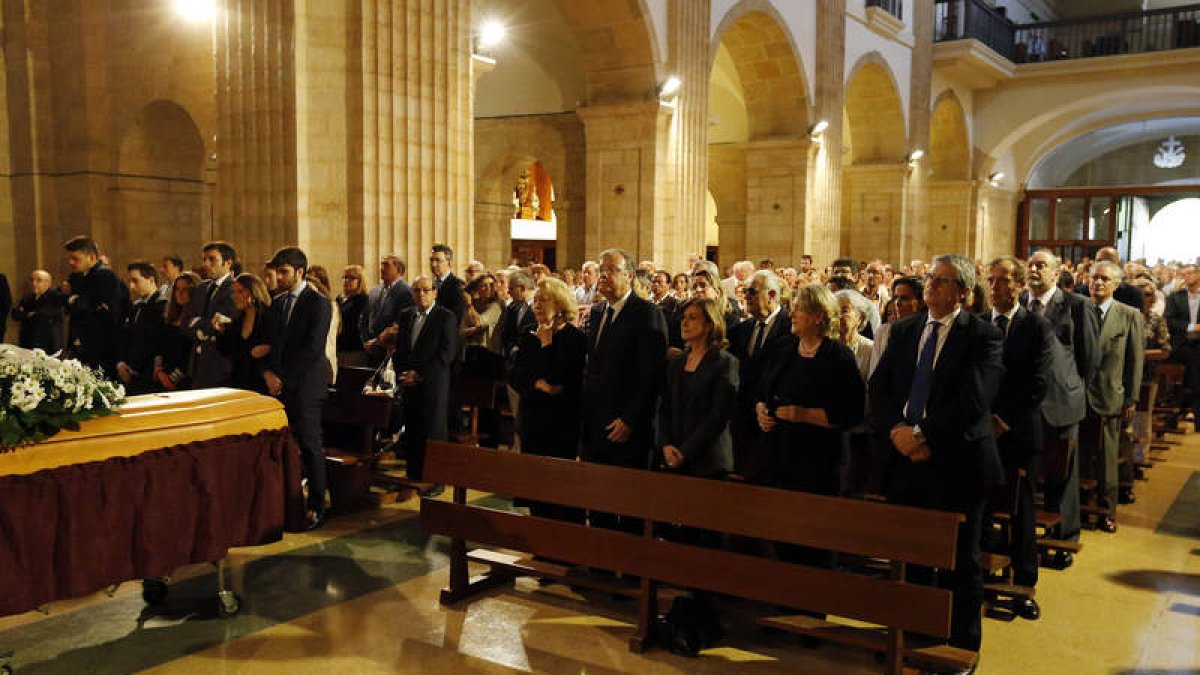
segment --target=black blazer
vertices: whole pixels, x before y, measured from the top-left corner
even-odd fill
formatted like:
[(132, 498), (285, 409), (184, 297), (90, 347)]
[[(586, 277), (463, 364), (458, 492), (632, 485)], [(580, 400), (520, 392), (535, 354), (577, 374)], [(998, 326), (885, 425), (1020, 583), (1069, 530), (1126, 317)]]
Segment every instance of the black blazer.
[(1168, 327), (1172, 352), (1177, 352), (1188, 343), (1187, 328), (1190, 322), (1190, 309), (1188, 303), (1188, 292), (1186, 288), (1170, 294), (1165, 300), (1164, 317)]
[[(212, 318), (218, 313), (236, 320), (239, 314), (233, 299), (234, 276), (232, 273), (218, 285), (216, 280), (206, 280), (194, 291), (191, 305), (195, 319), (189, 321), (188, 331), (195, 342), (197, 349), (193, 370), (193, 387), (198, 389), (213, 387), (228, 386), (231, 381), (233, 367), (231, 361), (218, 350), (216, 344), (216, 332), (212, 327)], [(212, 297), (207, 299), (211, 291)]]
[(449, 310), (453, 313), (456, 319), (456, 325), (461, 324), (462, 318), (466, 312), (466, 303), (463, 296), (464, 282), (450, 271), (446, 276), (437, 286), (436, 304)]
[(72, 300), (67, 307), (70, 319), (67, 351), (86, 365), (103, 368), (106, 373), (112, 374), (119, 356), (120, 326), (125, 313), (125, 302), (129, 292), (110, 267), (98, 262), (85, 274), (73, 274), (70, 279)]
[(62, 349), (62, 326), (66, 299), (59, 290), (51, 288), (40, 296), (36, 296), (31, 292), (25, 294), (12, 312), (12, 318), (20, 324), (19, 335), (19, 346), (28, 349), (40, 348), (50, 355)]
[[(1079, 294), (1056, 289), (1042, 315), (1051, 325), (1060, 343), (1068, 350), (1076, 365), (1077, 372), (1082, 381), (1087, 381), (1099, 363), (1099, 353), (1097, 345), (1099, 330), (1099, 324), (1089, 299)], [(1032, 298), (1028, 291), (1021, 295), (1021, 305), (1028, 309)]]
[(152, 390), (152, 376), (155, 356), (159, 351), (164, 335), (164, 313), (166, 302), (155, 293), (143, 302), (132, 305), (122, 327), (123, 337), (120, 352), (120, 359), (136, 373), (130, 384), (131, 393), (143, 393)]
[(737, 359), (723, 349), (708, 349), (694, 373), (685, 373), (688, 351), (669, 361), (666, 367), (666, 382), (659, 411), (656, 463), (666, 466), (661, 448), (668, 445), (675, 445), (685, 457), (678, 471), (688, 475), (707, 477), (722, 475), (733, 471), (733, 453), (730, 426), (738, 390)]
[[(653, 427), (659, 391), (663, 380), (667, 339), (666, 326), (661, 312), (649, 302), (630, 292), (622, 310), (605, 329), (598, 344), (596, 338), (608, 305), (604, 301), (592, 305), (587, 334), (589, 354), (585, 382), (583, 428), (583, 457), (588, 460), (647, 469), (654, 440)], [(607, 441), (605, 427), (618, 417), (634, 429), (628, 443), (616, 444)]]
[[(999, 330), (992, 324), (963, 309), (954, 320), (935, 366), (924, 418), (918, 422), (933, 456), (928, 463), (940, 495), (930, 495), (930, 504), (944, 507), (961, 504), (978, 497), (988, 486), (1002, 482), (1003, 473), (992, 428), (991, 407), (1003, 375), (1003, 339)], [(892, 450), (888, 454), (889, 492), (904, 491), (912, 486), (893, 483), (927, 472), (894, 450), (890, 438), (891, 429), (904, 421), (904, 414), (916, 369), (919, 342), (928, 318), (926, 311), (892, 324), (887, 347), (870, 380), (869, 389), (874, 428), (887, 448)]]
[(759, 429), (754, 408), (759, 385), (770, 354), (777, 350), (780, 342), (785, 341), (791, 334), (791, 323), (789, 309), (781, 308), (769, 330), (761, 349), (750, 354), (750, 342), (757, 320), (752, 318), (744, 320), (729, 329), (729, 352), (739, 360), (739, 388), (737, 408), (735, 413), (734, 426), (735, 433), (757, 435)]
[(416, 370), (422, 381), (417, 387), (401, 387), (406, 406), (411, 406), (405, 415), (417, 413), (412, 407), (417, 405), (425, 420), (429, 439), (443, 440), (447, 432), (451, 365), (457, 353), (458, 343), (458, 322), (453, 313), (443, 307), (436, 305), (429, 309), (424, 325), (414, 346), (411, 339), (417, 314), (416, 306), (403, 310), (398, 318), (395, 349), (392, 355), (393, 366), (398, 378), (403, 371)]
[[(683, 303), (671, 295), (667, 295), (661, 301), (654, 303), (662, 312), (668, 330), (668, 346), (682, 349), (684, 345), (681, 334), (681, 308)], [(731, 326), (726, 326), (727, 333)]]
[[(522, 333), (518, 347), (514, 349), (509, 383), (521, 396), (518, 427), (520, 434), (523, 452), (574, 460), (578, 455), (582, 386), (587, 350), (587, 336), (573, 325), (567, 324), (555, 333), (550, 345), (543, 347), (539, 338), (531, 331)], [(552, 395), (534, 389), (538, 379), (545, 379), (549, 385), (563, 387), (559, 393)]]
[[(515, 358), (513, 352), (522, 342), (525, 335), (537, 329), (537, 320), (532, 308), (527, 303), (519, 302), (510, 302), (504, 309), (500, 322), (501, 340), (503, 354), (507, 360)], [(526, 306), (523, 315), (520, 311), (521, 304)]]
[(1053, 338), (1052, 328), (1045, 319), (1018, 307), (1009, 326), (1003, 349), (1004, 374), (994, 401), (993, 412), (1010, 428), (998, 438), (1003, 461), (1010, 466), (1024, 466), (1034, 454), (1040, 451), (1042, 444), (1041, 408), (1047, 392), (1049, 370), (1052, 357), (1051, 347)]
[(308, 284), (295, 300), (289, 319), (283, 315), (286, 293), (281, 293), (273, 299), (270, 312), (272, 344), (269, 369), (283, 381), (283, 396), (284, 400), (302, 397), (319, 400), (325, 397), (328, 384), (328, 371), (325, 350), (332, 314), (330, 301)]

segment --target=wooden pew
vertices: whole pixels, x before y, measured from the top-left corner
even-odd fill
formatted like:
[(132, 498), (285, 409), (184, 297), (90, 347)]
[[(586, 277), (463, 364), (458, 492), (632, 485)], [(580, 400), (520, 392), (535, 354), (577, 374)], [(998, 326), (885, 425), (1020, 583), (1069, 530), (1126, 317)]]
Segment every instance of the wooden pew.
[[(453, 502), (422, 499), (422, 528), (451, 538), (449, 583), (440, 601), (451, 604), (522, 574), (558, 576), (571, 573), (567, 565), (551, 565), (529, 559), (532, 555), (638, 577), (638, 627), (629, 644), (635, 652), (647, 648), (658, 612), (657, 585), (665, 584), (859, 620), (880, 628), (860, 628), (803, 617), (769, 618), (769, 625), (834, 641), (864, 646), (886, 654), (886, 671), (900, 674), (905, 661), (924, 667), (964, 669), (975, 664), (977, 653), (943, 646), (914, 649), (905, 645), (905, 631), (946, 638), (950, 631), (951, 592), (904, 582), (907, 564), (953, 569), (960, 516), (956, 514), (687, 477), (431, 442), (424, 467), (428, 479), (453, 487)], [(813, 567), (657, 539), (655, 523), (680, 525), (738, 536), (801, 545), (887, 561), (888, 578)], [(466, 502), (467, 488), (644, 519), (642, 536), (473, 506)], [(466, 541), (530, 554), (524, 559), (488, 551), (469, 554)], [(491, 571), (473, 579), (468, 574), (469, 558), (489, 562)]]
[(346, 513), (376, 505), (370, 491), (378, 464), (375, 442), (376, 432), (388, 430), (393, 402), (391, 398), (362, 395), (363, 387), (373, 374), (374, 369), (359, 367), (340, 367), (336, 385), (331, 388), (322, 409), (322, 422), (326, 432), (326, 463), (331, 504), (333, 512)]

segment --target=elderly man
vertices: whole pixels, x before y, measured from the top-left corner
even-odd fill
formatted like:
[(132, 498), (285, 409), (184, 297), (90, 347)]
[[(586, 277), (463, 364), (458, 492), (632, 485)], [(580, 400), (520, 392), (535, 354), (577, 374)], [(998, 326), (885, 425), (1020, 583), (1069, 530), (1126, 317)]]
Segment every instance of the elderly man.
[(743, 260), (735, 263), (732, 267), (730, 276), (720, 281), (727, 297), (736, 298), (737, 296), (736, 290), (739, 284), (747, 283), (750, 278), (756, 271), (753, 263), (747, 260)]
[(579, 280), (579, 284), (575, 290), (576, 301), (582, 308), (593, 304), (599, 299), (596, 296), (597, 287), (598, 267), (597, 262), (588, 260), (584, 262), (581, 268)]
[(981, 642), (980, 618), (983, 593), (980, 546), (983, 512), (988, 489), (1004, 478), (994, 436), (991, 406), (1003, 374), (1001, 332), (989, 322), (962, 308), (975, 283), (974, 262), (953, 254), (935, 257), (931, 273), (925, 282), (924, 295), (928, 311), (899, 321), (890, 330), (889, 343), (870, 381), (870, 398), (876, 432), (891, 450), (886, 459), (886, 493), (894, 503), (958, 512), (966, 519), (959, 529), (955, 571), (938, 578), (953, 594), (950, 645), (977, 652)]
[(381, 283), (370, 290), (368, 296), (367, 311), (362, 312), (360, 320), (360, 336), (369, 347), (383, 330), (394, 324), (401, 311), (413, 305), (414, 301), (413, 293), (409, 285), (403, 278), (406, 268), (404, 261), (399, 256), (392, 254), (382, 258), (379, 266)]
[[(1046, 395), (1054, 338), (1050, 324), (1043, 318), (1030, 312), (1017, 302), (1026, 280), (1025, 263), (1009, 255), (992, 260), (985, 272), (991, 306), (990, 319), (1004, 335), (1003, 360), (1005, 371), (993, 408), (993, 426), (1002, 463), (1009, 481), (1019, 481), (1016, 502), (1012, 504), (1010, 548), (1015, 585), (1034, 587), (1038, 579), (1034, 495), (1042, 445), (1041, 407)], [(1030, 621), (1040, 618), (1040, 608), (1034, 598), (1026, 598), (1015, 605), (1015, 614)]]
[(1108, 260), (1099, 260), (1092, 269), (1091, 297), (1100, 326), (1098, 341), (1100, 358), (1098, 366), (1087, 383), (1088, 417), (1085, 423), (1100, 426), (1099, 448), (1084, 448), (1088, 469), (1085, 473), (1097, 480), (1097, 491), (1101, 506), (1108, 509), (1109, 514), (1100, 517), (1098, 528), (1107, 533), (1115, 532), (1119, 487), (1118, 468), (1122, 429), (1130, 423), (1140, 392), (1144, 355), (1144, 327), (1141, 312), (1116, 301), (1113, 294), (1124, 277), (1120, 266)]
[(886, 306), (890, 298), (885, 274), (884, 263), (880, 260), (874, 260), (867, 265), (865, 272), (865, 283), (860, 290), (863, 295), (875, 305), (879, 315), (884, 316)]
[[(1117, 301), (1135, 309), (1140, 312), (1143, 305), (1143, 297), (1141, 291), (1132, 285), (1122, 280), (1112, 293), (1112, 297)], [(1121, 257), (1115, 247), (1105, 247), (1097, 251), (1096, 257), (1097, 261), (1108, 261), (1122, 269)], [(1123, 272), (1122, 277), (1126, 276)]]
[[(395, 348), (391, 358), (401, 388), (404, 425), (403, 445), (407, 458), (407, 476), (414, 481), (422, 481), (426, 444), (428, 440), (443, 440), (447, 439), (451, 367), (457, 353), (458, 321), (452, 311), (435, 302), (434, 280), (427, 276), (419, 276), (412, 282), (415, 304), (401, 313), (394, 328), (388, 331)], [(423, 496), (435, 496), (442, 491), (439, 485), (424, 491)]]
[(735, 470), (753, 482), (764, 482), (766, 478), (758, 441), (760, 429), (756, 419), (755, 406), (758, 386), (770, 353), (778, 348), (778, 343), (791, 334), (791, 323), (789, 311), (782, 307), (783, 281), (771, 271), (762, 270), (755, 273), (745, 291), (747, 309), (750, 317), (729, 329), (730, 353), (737, 357), (739, 362), (739, 386), (737, 404), (730, 428), (733, 433)]
[(20, 347), (28, 349), (41, 349), (50, 355), (62, 349), (62, 330), (65, 304), (66, 299), (60, 291), (52, 287), (52, 277), (46, 270), (35, 270), (29, 277), (29, 292), (25, 293), (12, 311), (12, 318), (20, 325), (18, 337)]
[[(637, 297), (632, 291), (633, 257), (621, 249), (610, 249), (601, 254), (596, 288), (604, 301), (593, 305), (588, 325), (589, 356), (586, 369), (582, 442), (582, 456), (585, 461), (642, 469), (647, 468), (654, 445), (654, 423), (660, 386), (665, 374), (667, 331), (662, 315), (649, 301)], [(640, 531), (640, 522), (610, 514), (594, 512), (591, 519), (594, 526)]]
[[(1051, 324), (1058, 342), (1049, 388), (1042, 407), (1044, 426), (1043, 435), (1045, 460), (1041, 466), (1049, 470), (1043, 477), (1046, 509), (1059, 514), (1057, 538), (1078, 542), (1081, 522), (1078, 482), (1079, 473), (1078, 424), (1086, 413), (1085, 385), (1094, 371), (1098, 361), (1097, 339), (1099, 324), (1085, 297), (1058, 288), (1059, 260), (1050, 250), (1034, 251), (1028, 260), (1028, 290), (1020, 295), (1020, 302), (1027, 310), (1044, 318)], [(1068, 551), (1059, 551), (1050, 563), (1063, 569), (1073, 563), (1073, 556)]]
[(486, 272), (486, 269), (482, 262), (477, 260), (471, 260), (464, 269), (464, 280), (467, 284)]

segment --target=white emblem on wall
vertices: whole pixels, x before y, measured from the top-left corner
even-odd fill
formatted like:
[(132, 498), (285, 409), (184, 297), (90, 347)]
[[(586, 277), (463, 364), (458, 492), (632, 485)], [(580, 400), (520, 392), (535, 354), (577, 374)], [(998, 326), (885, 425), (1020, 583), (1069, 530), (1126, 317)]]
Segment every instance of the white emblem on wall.
[(1154, 165), (1159, 168), (1168, 169), (1176, 168), (1182, 165), (1186, 158), (1185, 149), (1182, 143), (1172, 136), (1162, 142), (1158, 148), (1153, 160)]

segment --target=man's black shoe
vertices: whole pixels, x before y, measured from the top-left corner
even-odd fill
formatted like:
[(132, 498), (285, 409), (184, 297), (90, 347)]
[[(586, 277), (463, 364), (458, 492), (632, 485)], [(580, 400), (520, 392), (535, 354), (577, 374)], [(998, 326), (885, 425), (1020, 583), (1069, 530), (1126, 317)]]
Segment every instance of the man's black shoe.
[(1039, 619), (1041, 615), (1040, 611), (1040, 607), (1034, 598), (1026, 598), (1025, 599), (1016, 601), (1014, 607), (1014, 611), (1017, 615), (1026, 620), (1035, 621)]

